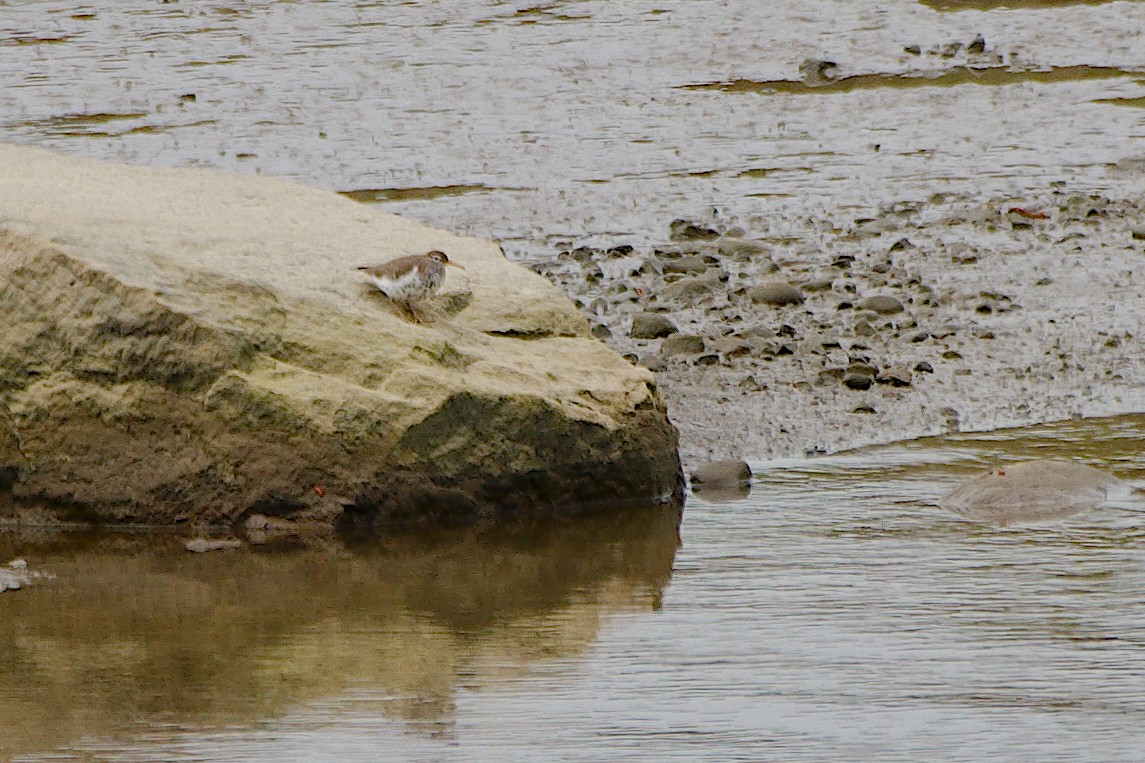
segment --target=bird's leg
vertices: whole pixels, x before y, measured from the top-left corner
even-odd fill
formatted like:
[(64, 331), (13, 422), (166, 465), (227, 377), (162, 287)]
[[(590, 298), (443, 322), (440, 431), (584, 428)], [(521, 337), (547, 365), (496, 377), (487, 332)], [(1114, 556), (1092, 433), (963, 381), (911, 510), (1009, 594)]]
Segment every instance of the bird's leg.
[(432, 320), (422, 315), (414, 308), (413, 303), (407, 303), (410, 314), (413, 316), (414, 322), (423, 325), (432, 323)]
[(413, 301), (402, 302), (403, 311), (410, 321), (415, 324), (422, 325), (429, 323), (414, 307)]

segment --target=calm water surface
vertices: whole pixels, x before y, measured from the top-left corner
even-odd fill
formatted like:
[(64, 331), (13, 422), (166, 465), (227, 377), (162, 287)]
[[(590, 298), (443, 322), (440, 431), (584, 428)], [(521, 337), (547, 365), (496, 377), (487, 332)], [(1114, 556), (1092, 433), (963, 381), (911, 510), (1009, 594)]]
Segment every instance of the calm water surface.
[(28, 761), (717, 760), (1141, 760), (1145, 737), (1145, 515), (1102, 507), (1062, 522), (998, 528), (973, 524), (935, 508), (934, 500), (959, 479), (999, 460), (1072, 456), (1134, 481), (1145, 479), (1145, 417), (1125, 417), (904, 444), (803, 461), (757, 463), (757, 484), (748, 498), (723, 502), (689, 499), (678, 545), (674, 516), (651, 515), (478, 535), (465, 532), (347, 547), (336, 543), (280, 553), (252, 550), (203, 556), (180, 553), (175, 542), (108, 536), (75, 541), (5, 536), (5, 554), (20, 552), (57, 580), (0, 599), (0, 718), (8, 756)]

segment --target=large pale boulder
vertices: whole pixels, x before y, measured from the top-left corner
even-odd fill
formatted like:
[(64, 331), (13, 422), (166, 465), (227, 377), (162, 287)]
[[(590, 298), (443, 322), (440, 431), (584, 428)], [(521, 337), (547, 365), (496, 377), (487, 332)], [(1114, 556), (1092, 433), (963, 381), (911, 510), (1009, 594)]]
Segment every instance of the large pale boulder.
[[(208, 171), (138, 168), (63, 157), (36, 149), (0, 146), (0, 512), (35, 508), (58, 521), (232, 524), (255, 512), (352, 526), (536, 513), (609, 501), (678, 496), (682, 483), (675, 436), (648, 371), (634, 367), (593, 338), (575, 308), (542, 278), (507, 261), (493, 242), (457, 236), (371, 209), (333, 194), (275, 179), (235, 177)], [(354, 266), (437, 248), (467, 269), (450, 270), (443, 293), (426, 308), (435, 322), (419, 326), (401, 319), (361, 279)]]

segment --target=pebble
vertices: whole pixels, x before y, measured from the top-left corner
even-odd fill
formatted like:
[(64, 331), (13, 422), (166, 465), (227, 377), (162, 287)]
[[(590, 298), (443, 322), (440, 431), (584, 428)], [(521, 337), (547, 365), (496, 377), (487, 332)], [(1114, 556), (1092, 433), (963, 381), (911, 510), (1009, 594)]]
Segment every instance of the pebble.
[(804, 296), (799, 288), (781, 280), (766, 281), (751, 289), (748, 293), (752, 302), (778, 306), (797, 304), (804, 302)]
[(735, 459), (713, 461), (702, 465), (692, 470), (691, 481), (694, 488), (701, 486), (705, 488), (730, 487), (741, 485), (750, 481), (752, 476), (751, 468), (745, 461)]
[(657, 353), (649, 353), (642, 356), (636, 361), (636, 365), (646, 368), (653, 372), (661, 372), (667, 370), (667, 363), (661, 354)]
[(710, 266), (708, 262), (703, 258), (697, 255), (686, 255), (678, 258), (664, 261), (662, 267), (663, 273), (698, 274), (706, 272)]
[(867, 390), (874, 384), (874, 375), (866, 371), (847, 370), (843, 376), (842, 383), (850, 389), (857, 390)]
[(692, 302), (712, 294), (722, 286), (722, 282), (727, 276), (717, 269), (711, 269), (702, 275), (686, 277), (664, 287), (660, 292), (659, 297), (665, 300), (677, 300), (685, 302)]
[(755, 241), (745, 240), (723, 240), (718, 246), (719, 253), (733, 258), (742, 261), (756, 258), (766, 254), (768, 250), (765, 246)]
[(660, 347), (660, 351), (662, 355), (669, 356), (684, 354), (698, 354), (704, 352), (705, 348), (704, 339), (697, 335), (674, 335), (663, 340)]
[(678, 332), (678, 327), (666, 314), (643, 312), (633, 316), (631, 328), (629, 333), (632, 338), (643, 339), (656, 339), (666, 337)]
[(719, 232), (713, 228), (682, 219), (676, 219), (669, 226), (671, 239), (680, 240), (710, 240), (719, 238)]
[(803, 290), (816, 292), (821, 291), (829, 291), (833, 286), (835, 280), (833, 275), (828, 273), (822, 273), (813, 276), (804, 281), (802, 286)]
[(897, 299), (888, 295), (873, 295), (864, 298), (857, 303), (856, 307), (860, 309), (873, 311), (881, 315), (895, 314), (904, 310), (902, 303)]
[(844, 374), (842, 382), (847, 388), (858, 391), (864, 391), (870, 389), (874, 381), (873, 377), (863, 374), (849, 372)]
[(735, 358), (751, 354), (753, 347), (747, 341), (738, 337), (730, 336), (718, 339), (711, 342), (708, 348), (712, 351), (718, 353), (726, 358)]
[(882, 370), (876, 377), (876, 381), (883, 384), (889, 384), (896, 387), (903, 387), (912, 386), (913, 380), (913, 375), (909, 369), (898, 367), (893, 367)]

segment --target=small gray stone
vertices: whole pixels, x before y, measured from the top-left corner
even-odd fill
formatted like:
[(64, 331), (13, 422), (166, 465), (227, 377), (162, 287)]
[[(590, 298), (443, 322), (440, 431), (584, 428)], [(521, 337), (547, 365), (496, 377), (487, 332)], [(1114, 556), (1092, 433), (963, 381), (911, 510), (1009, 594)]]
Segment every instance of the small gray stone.
[(904, 310), (902, 303), (897, 299), (888, 295), (873, 295), (864, 298), (857, 303), (856, 307), (860, 309), (870, 310), (883, 315), (898, 313)]
[(724, 277), (721, 270), (713, 268), (701, 275), (685, 277), (663, 288), (658, 295), (662, 300), (677, 300), (685, 302), (692, 302), (712, 294), (722, 287)]
[(756, 241), (744, 240), (724, 240), (719, 243), (718, 248), (719, 253), (728, 256), (732, 257), (738, 261), (744, 261), (760, 257), (766, 254), (768, 250), (765, 246)]
[(712, 342), (709, 347), (710, 350), (730, 359), (750, 354), (752, 351), (752, 346), (745, 340), (741, 338), (733, 336), (723, 337)]
[(632, 338), (643, 339), (653, 339), (666, 337), (677, 332), (678, 328), (670, 318), (664, 314), (644, 312), (633, 316), (631, 328), (629, 333)]
[(830, 291), (834, 283), (834, 276), (829, 273), (821, 273), (812, 276), (802, 283), (802, 289), (809, 291)]
[(752, 302), (778, 306), (803, 303), (804, 297), (800, 289), (784, 281), (778, 280), (764, 282), (749, 291), (749, 296)]
[(675, 259), (667, 260), (663, 262), (663, 272), (668, 273), (697, 274), (705, 272), (709, 268), (709, 264), (701, 257), (697, 255), (686, 255)]
[(870, 388), (874, 382), (874, 376), (869, 373), (849, 370), (843, 376), (842, 383), (850, 389), (857, 390), (866, 390)]
[(883, 384), (891, 384), (892, 386), (901, 387), (911, 386), (913, 382), (913, 375), (909, 369), (898, 367), (892, 367), (883, 370), (876, 378), (877, 382)]
[(704, 488), (731, 487), (741, 485), (750, 481), (752, 476), (751, 470), (748, 464), (739, 459), (730, 459), (710, 462), (697, 467), (691, 474), (691, 480), (693, 487), (703, 486)]
[(817, 373), (816, 382), (820, 386), (839, 383), (842, 380), (845, 373), (844, 369), (840, 368), (828, 368)]
[(667, 364), (662, 355), (658, 353), (648, 353), (637, 360), (636, 364), (653, 372), (661, 372), (667, 370)]
[(736, 385), (741, 389), (747, 392), (760, 392), (770, 389), (766, 382), (760, 382), (754, 375), (747, 375)]
[(671, 356), (683, 354), (697, 354), (702, 353), (705, 349), (705, 344), (702, 337), (695, 335), (676, 335), (667, 338), (662, 341), (660, 349), (661, 353), (666, 356)]
[(711, 240), (719, 237), (719, 232), (712, 228), (682, 219), (677, 219), (670, 224), (670, 235), (673, 240)]

